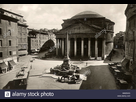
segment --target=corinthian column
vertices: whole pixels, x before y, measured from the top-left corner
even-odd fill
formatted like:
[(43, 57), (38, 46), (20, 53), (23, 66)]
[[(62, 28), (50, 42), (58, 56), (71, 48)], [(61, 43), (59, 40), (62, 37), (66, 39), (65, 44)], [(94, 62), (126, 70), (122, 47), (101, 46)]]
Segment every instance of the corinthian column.
[(83, 58), (84, 54), (84, 40), (85, 39), (81, 38), (81, 55)]
[(102, 58), (104, 61), (105, 57), (105, 39), (103, 39), (102, 46)]
[(64, 38), (62, 38), (62, 56), (64, 56)]
[(98, 43), (96, 38), (95, 40), (95, 59), (97, 59), (98, 55), (98, 46), (97, 48), (98, 44), (97, 46)]
[(88, 56), (90, 59), (91, 52), (90, 51), (90, 47), (91, 43), (90, 38), (88, 38)]
[(56, 40), (56, 56), (58, 56), (58, 42), (59, 42), (57, 38)]
[(77, 47), (76, 42), (77, 44), (76, 38), (74, 38), (74, 55), (76, 58), (77, 52)]

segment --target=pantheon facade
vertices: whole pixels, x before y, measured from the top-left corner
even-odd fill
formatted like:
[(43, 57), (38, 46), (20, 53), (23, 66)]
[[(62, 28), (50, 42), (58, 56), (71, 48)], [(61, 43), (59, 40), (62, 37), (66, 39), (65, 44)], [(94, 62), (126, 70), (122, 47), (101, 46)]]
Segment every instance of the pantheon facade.
[[(106, 54), (109, 54), (113, 47), (113, 42), (114, 24), (115, 24), (114, 22), (99, 14), (95, 12), (91, 11), (84, 11), (82, 12), (77, 14), (69, 19), (65, 19), (62, 25), (62, 29), (57, 32), (56, 35), (56, 55), (58, 56), (62, 56), (62, 57), (66, 55), (68, 49), (68, 53), (70, 57), (71, 58), (81, 58), (85, 57), (98, 59), (97, 58), (99, 57), (103, 59), (104, 59)], [(68, 44), (67, 43), (66, 36), (68, 33)], [(66, 46), (68, 45), (68, 47)]]

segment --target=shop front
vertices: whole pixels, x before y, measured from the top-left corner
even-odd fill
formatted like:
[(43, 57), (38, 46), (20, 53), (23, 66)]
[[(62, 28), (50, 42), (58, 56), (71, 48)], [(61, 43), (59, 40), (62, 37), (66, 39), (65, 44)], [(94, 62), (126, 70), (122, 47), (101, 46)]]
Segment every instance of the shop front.
[(6, 73), (8, 68), (8, 66), (4, 63), (6, 62), (2, 62), (1, 64), (0, 62), (0, 73)]

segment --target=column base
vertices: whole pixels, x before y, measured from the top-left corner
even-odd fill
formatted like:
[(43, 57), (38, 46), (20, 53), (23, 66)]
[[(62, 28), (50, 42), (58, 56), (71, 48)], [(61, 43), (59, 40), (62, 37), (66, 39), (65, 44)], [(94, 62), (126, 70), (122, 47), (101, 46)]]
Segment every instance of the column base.
[(93, 57), (89, 56), (88, 56), (89, 60)]

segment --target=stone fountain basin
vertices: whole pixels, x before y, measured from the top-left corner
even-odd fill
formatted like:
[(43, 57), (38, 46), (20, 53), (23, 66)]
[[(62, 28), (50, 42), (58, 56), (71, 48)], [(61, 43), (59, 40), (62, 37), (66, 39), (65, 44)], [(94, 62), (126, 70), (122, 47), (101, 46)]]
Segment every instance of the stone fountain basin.
[(59, 76), (68, 75), (73, 75), (73, 73), (80, 73), (80, 69), (81, 70), (79, 67), (72, 65), (71, 64), (71, 68), (68, 70), (63, 70), (62, 71), (61, 66), (57, 66), (53, 68), (50, 69), (50, 74), (61, 75)]

